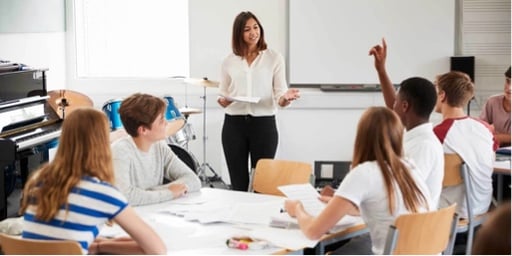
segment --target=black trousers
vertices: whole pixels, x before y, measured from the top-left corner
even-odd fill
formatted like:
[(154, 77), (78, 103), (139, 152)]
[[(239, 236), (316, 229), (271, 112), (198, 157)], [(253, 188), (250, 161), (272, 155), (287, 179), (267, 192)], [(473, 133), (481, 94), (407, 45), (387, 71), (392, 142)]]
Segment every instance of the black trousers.
[(247, 191), (249, 183), (249, 164), (248, 159), (250, 155), (251, 168), (255, 168), (257, 161), (262, 158), (274, 158), (277, 149), (278, 141), (278, 135), (275, 116), (268, 116), (256, 117), (248, 115), (227, 115), (226, 113), (222, 130), (222, 142), (226, 161), (230, 177), (232, 189), (239, 191)]

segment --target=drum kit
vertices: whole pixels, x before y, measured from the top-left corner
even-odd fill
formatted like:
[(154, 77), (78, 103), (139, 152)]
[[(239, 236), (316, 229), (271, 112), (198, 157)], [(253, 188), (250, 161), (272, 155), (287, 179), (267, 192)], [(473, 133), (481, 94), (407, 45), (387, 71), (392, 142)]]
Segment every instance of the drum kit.
[(48, 103), (54, 110), (58, 114), (61, 119), (64, 119), (66, 114), (70, 113), (76, 109), (82, 107), (93, 107), (93, 101), (86, 95), (79, 92), (74, 91), (70, 90), (54, 90), (47, 93), (49, 97)]
[[(166, 132), (167, 142), (175, 154), (193, 170), (197, 173), (203, 183), (212, 186), (213, 181), (223, 182), (221, 178), (210, 165), (206, 160), (206, 133), (207, 129), (206, 124), (206, 88), (218, 87), (219, 83), (205, 78), (198, 79), (188, 78), (183, 80), (186, 85), (194, 85), (203, 87), (203, 96), (199, 97), (203, 100), (203, 109), (191, 108), (186, 104), (183, 108), (177, 108), (176, 104), (172, 96), (164, 96), (163, 98), (167, 103), (167, 108), (165, 114), (167, 122)], [(80, 107), (93, 107), (93, 102), (89, 97), (82, 93), (70, 90), (55, 90), (48, 92), (49, 100), (49, 104), (62, 119), (68, 114)], [(111, 99), (103, 104), (102, 109), (109, 121), (111, 130), (110, 141), (112, 142), (127, 135), (118, 112), (123, 99)], [(196, 138), (192, 125), (188, 120), (188, 116), (203, 113), (203, 162), (200, 164), (194, 156), (188, 149), (188, 143)], [(207, 176), (207, 169), (214, 175), (212, 176)], [(186, 92), (185, 98), (189, 97)]]

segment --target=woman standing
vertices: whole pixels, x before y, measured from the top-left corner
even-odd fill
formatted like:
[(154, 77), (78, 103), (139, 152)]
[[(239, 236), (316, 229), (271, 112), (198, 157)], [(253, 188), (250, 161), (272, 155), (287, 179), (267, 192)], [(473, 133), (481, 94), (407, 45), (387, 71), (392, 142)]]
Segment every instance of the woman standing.
[[(166, 254), (166, 248), (163, 242), (153, 229), (142, 220), (128, 204), (127, 200), (118, 189), (113, 186), (114, 174), (109, 138), (110, 128), (105, 114), (92, 108), (77, 109), (67, 116), (62, 126), (62, 131), (57, 152), (53, 161), (34, 173), (26, 184), (20, 212), (24, 214), (24, 219), (22, 237), (31, 239), (72, 240), (79, 242), (85, 254)], [(97, 238), (101, 225), (112, 220), (120, 225), (131, 237), (112, 239)]]
[[(225, 59), (222, 65), (220, 85), (220, 96), (217, 101), (226, 111), (222, 132), (222, 142), (227, 165), (229, 171), (232, 189), (242, 191), (247, 191), (249, 183), (248, 159), (250, 155), (251, 168), (255, 168), (257, 161), (262, 158), (274, 158), (278, 143), (278, 134), (275, 117), (277, 106), (284, 107), (300, 97), (298, 89), (288, 89), (286, 84), (284, 59), (282, 55), (275, 51), (267, 48), (264, 36), (264, 29), (255, 15), (250, 12), (241, 12), (234, 20), (232, 36), (232, 53)], [(237, 101), (233, 101), (233, 97), (256, 97), (260, 100), (256, 103)]]

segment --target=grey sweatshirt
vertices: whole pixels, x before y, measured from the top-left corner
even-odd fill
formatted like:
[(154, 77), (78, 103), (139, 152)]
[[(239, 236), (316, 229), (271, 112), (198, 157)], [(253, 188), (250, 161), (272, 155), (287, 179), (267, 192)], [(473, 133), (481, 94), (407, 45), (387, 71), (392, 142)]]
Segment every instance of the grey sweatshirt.
[[(112, 149), (116, 184), (121, 191), (127, 198), (130, 204), (134, 206), (157, 203), (173, 199), (173, 194), (168, 188), (169, 184), (176, 183), (186, 184), (188, 187), (188, 192), (198, 191), (201, 187), (201, 182), (197, 176), (185, 163), (180, 160), (163, 140), (155, 143), (151, 146), (148, 152), (143, 152), (139, 150), (131, 137), (129, 136), (118, 140), (111, 145)], [(167, 184), (163, 184), (164, 177), (172, 182)]]

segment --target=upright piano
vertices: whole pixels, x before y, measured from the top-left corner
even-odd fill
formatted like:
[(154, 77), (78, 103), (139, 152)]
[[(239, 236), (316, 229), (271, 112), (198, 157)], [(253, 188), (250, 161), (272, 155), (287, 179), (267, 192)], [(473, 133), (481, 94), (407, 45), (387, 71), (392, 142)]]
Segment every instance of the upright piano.
[(11, 72), (0, 73), (0, 186), (0, 220), (7, 218), (7, 199), (8, 195), (6, 189), (11, 184), (6, 184), (6, 171), (11, 169), (18, 160), (23, 185), (28, 177), (28, 155), (33, 155), (35, 150), (39, 150), (48, 143), (54, 141), (60, 136), (62, 120), (56, 112), (50, 105), (48, 101), (45, 72), (47, 70), (23, 70)]

